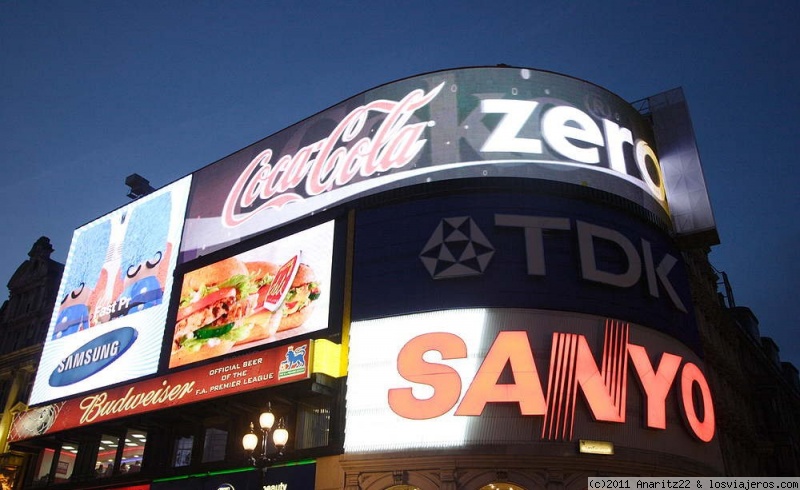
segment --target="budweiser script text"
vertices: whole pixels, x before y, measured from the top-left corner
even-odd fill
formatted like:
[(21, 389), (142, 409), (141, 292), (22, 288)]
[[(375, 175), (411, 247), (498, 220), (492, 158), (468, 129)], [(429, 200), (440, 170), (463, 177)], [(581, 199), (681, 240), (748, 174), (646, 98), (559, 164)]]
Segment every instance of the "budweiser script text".
[[(427, 141), (420, 138), (425, 128), (432, 123), (427, 121), (408, 124), (414, 112), (430, 103), (442, 89), (444, 82), (427, 93), (420, 89), (412, 91), (400, 101), (376, 100), (354, 109), (336, 126), (329, 136), (298, 150), (294, 155), (286, 154), (272, 164), (273, 150), (267, 149), (258, 154), (248, 165), (234, 184), (224, 204), (222, 222), (227, 227), (238, 226), (260, 211), (270, 208), (279, 208), (289, 203), (305, 199), (295, 190), (303, 188), (306, 196), (316, 196), (349, 183), (358, 176), (369, 177), (377, 173), (404, 167), (414, 160)], [(363, 136), (355, 141), (362, 133), (372, 112), (387, 114), (370, 136)]]
[(84, 398), (79, 405), (83, 412), (80, 420), (81, 424), (94, 421), (99, 418), (130, 411), (151, 405), (157, 405), (180, 399), (193, 391), (195, 383), (194, 381), (171, 386), (167, 380), (163, 380), (161, 388), (144, 392), (135, 393), (136, 386), (130, 388), (122, 397), (115, 399), (109, 399), (108, 393), (104, 392)]

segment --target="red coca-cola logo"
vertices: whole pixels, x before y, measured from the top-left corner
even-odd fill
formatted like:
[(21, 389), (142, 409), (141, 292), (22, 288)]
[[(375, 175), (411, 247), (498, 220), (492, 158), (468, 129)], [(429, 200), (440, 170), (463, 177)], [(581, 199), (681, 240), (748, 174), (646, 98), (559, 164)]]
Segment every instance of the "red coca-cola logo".
[[(434, 123), (430, 121), (408, 123), (415, 112), (429, 103), (441, 92), (444, 82), (426, 93), (421, 89), (414, 90), (399, 101), (379, 99), (356, 108), (341, 120), (330, 135), (300, 149), (294, 154), (285, 154), (273, 163), (273, 149), (263, 150), (250, 162), (231, 188), (223, 207), (222, 222), (227, 227), (238, 226), (262, 210), (280, 208), (288, 203), (300, 201), (349, 184), (358, 176), (367, 178), (379, 173), (404, 167), (414, 160), (428, 140), (421, 137), (425, 128)], [(380, 124), (366, 135), (364, 130), (371, 113), (386, 114)]]

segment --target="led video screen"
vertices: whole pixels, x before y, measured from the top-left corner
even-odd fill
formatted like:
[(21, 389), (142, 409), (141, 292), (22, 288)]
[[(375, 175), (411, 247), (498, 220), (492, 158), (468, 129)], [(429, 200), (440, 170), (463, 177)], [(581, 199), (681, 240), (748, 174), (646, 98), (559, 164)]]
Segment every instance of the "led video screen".
[(43, 350), (30, 401), (34, 405), (154, 373), (158, 367), (166, 317), (191, 179), (187, 177), (92, 222), (75, 231)]
[(650, 328), (606, 317), (544, 310), (478, 308), (438, 311), (352, 322), (350, 333), (345, 453), (424, 450), (494, 445), (506, 448), (554, 444), (555, 449), (582, 439), (610, 441), (615, 447), (677, 454), (713, 465), (720, 465), (713, 394), (700, 359), (679, 342)]
[(391, 189), (444, 180), (492, 178), (535, 179), (569, 183), (609, 192), (627, 199), (669, 222), (669, 192), (688, 192), (686, 186), (673, 190), (665, 187), (667, 173), (679, 181), (682, 168), (662, 169), (651, 125), (627, 102), (594, 84), (558, 74), (519, 68), (471, 68), (430, 73), (401, 80), (366, 91), (195, 172), (180, 260), (186, 262), (333, 205)]
[(182, 278), (180, 300), (171, 341), (169, 364), (171, 368), (217, 357), (326, 328), (328, 324), (334, 232), (334, 221), (325, 223), (189, 272)]

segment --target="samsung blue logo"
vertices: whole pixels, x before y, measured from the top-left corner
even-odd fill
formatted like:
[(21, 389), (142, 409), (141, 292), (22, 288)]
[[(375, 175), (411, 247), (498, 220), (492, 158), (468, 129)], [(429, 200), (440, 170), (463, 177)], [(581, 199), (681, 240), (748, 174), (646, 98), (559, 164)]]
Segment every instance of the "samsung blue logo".
[(133, 345), (138, 335), (137, 331), (131, 327), (123, 327), (100, 336), (87, 343), (70, 355), (61, 360), (51, 375), (49, 381), (50, 386), (55, 387), (66, 386), (83, 380), (99, 372), (117, 359)]

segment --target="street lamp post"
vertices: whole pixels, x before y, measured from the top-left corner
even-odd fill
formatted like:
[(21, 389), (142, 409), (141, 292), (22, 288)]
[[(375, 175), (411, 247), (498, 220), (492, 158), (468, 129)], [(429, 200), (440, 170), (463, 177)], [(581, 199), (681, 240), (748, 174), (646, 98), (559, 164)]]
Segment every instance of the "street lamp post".
[[(269, 402), (266, 411), (261, 413), (259, 417), (259, 424), (261, 432), (261, 452), (258, 454), (254, 453), (259, 441), (259, 438), (255, 431), (254, 423), (250, 422), (250, 432), (243, 436), (242, 443), (244, 449), (247, 453), (250, 464), (265, 471), (270, 466), (283, 456), (283, 450), (287, 443), (289, 435), (288, 431), (284, 426), (283, 418), (279, 419), (277, 428), (272, 431), (276, 418), (271, 409), (271, 405)], [(275, 450), (274, 454), (270, 449), (269, 446), (270, 434)]]

